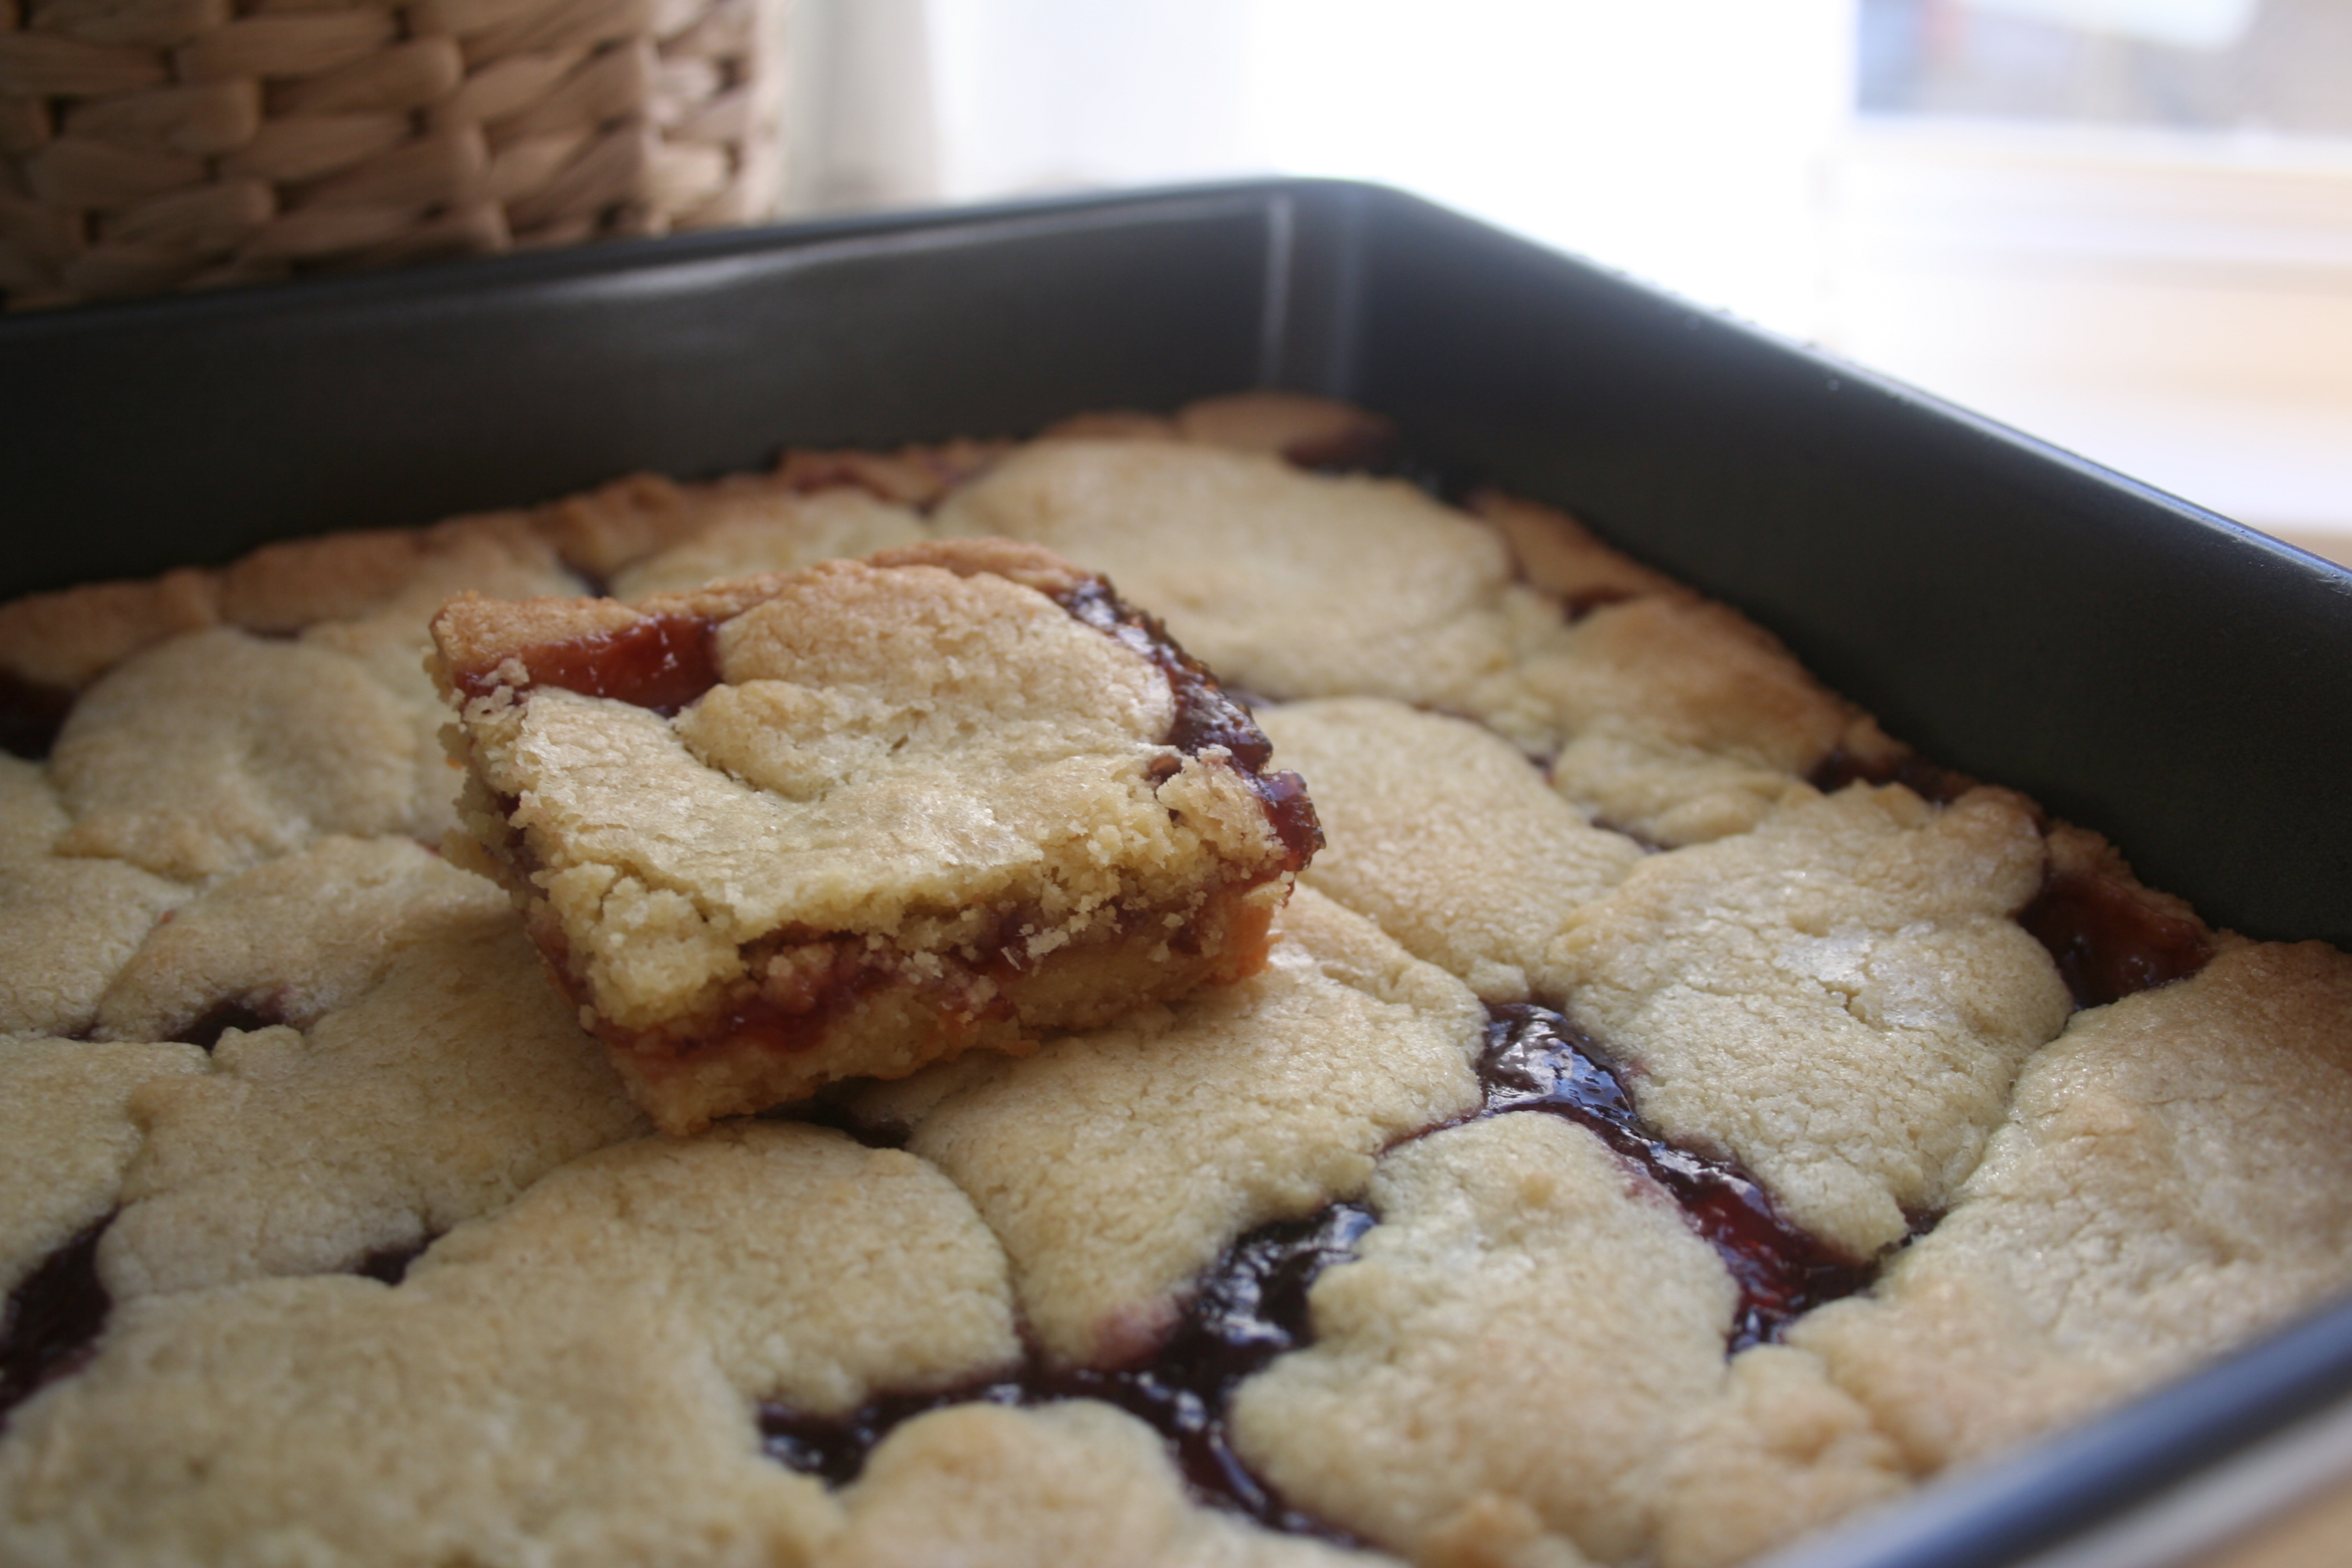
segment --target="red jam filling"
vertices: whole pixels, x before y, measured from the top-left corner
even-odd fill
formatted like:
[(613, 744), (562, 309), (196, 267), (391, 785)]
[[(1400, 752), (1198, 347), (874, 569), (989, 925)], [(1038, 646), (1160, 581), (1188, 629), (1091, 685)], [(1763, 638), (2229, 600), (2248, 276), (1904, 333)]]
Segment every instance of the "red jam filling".
[(2018, 922), (2050, 952), (2079, 1007), (2095, 1006), (2193, 974), (2213, 956), (2210, 940), (2198, 922), (2164, 911), (2116, 879), (2088, 871), (2062, 870), (2050, 873), (2037, 897), (2016, 916)]
[(883, 1395), (845, 1416), (818, 1418), (768, 1403), (758, 1413), (766, 1454), (791, 1468), (840, 1486), (856, 1478), (868, 1454), (897, 1425), (934, 1409), (971, 1402), (1031, 1406), (1075, 1398), (1103, 1400), (1138, 1417), (1161, 1434), (1195, 1498), (1276, 1530), (1355, 1547), (1361, 1542), (1288, 1504), (1250, 1472), (1232, 1450), (1224, 1415), (1232, 1390), (1283, 1352), (1307, 1343), (1307, 1289), (1324, 1268), (1351, 1257), (1357, 1239), (1375, 1223), (1368, 1209), (1339, 1204), (1309, 1219), (1265, 1226), (1243, 1237), (1208, 1274), (1175, 1333), (1150, 1358), (1119, 1370), (1050, 1371), (1034, 1362), (1010, 1379), (935, 1394)]
[(1858, 781), (1881, 785), (1900, 783), (1931, 805), (1948, 805), (1975, 786), (1978, 781), (1964, 773), (1928, 762), (1907, 750), (1894, 758), (1863, 759), (1839, 746), (1808, 774), (1808, 783), (1828, 795)]
[[(654, 1078), (707, 1057), (750, 1049), (784, 1056), (824, 1045), (835, 1022), (864, 996), (885, 988), (909, 987), (923, 998), (939, 1026), (950, 1036), (1011, 1016), (1016, 1005), (1007, 984), (1042, 966), (1026, 942), (1040, 920), (1034, 910), (1003, 909), (970, 946), (976, 956), (949, 958), (940, 974), (911, 977), (900, 953), (874, 948), (852, 932), (747, 953), (751, 971), (767, 976), (756, 990), (746, 990), (678, 1030), (629, 1031), (600, 1022), (596, 1032), (610, 1045), (629, 1053)], [(1261, 916), (1251, 925), (1231, 922), (1225, 965), (1234, 978), (1255, 973), (1263, 966), (1272, 936)], [(552, 971), (576, 1005), (587, 1005), (586, 993), (571, 975), (568, 952), (551, 921), (532, 928)], [(1164, 934), (1171, 950), (1197, 957), (1201, 936), (1197, 923)], [(1111, 941), (1142, 919), (1157, 933), (1162, 910), (1125, 910)], [(1232, 899), (1258, 883), (1231, 883), (1216, 896)], [(792, 958), (780, 967), (770, 961), (777, 952)]]
[[(682, 616), (647, 616), (614, 631), (533, 646), (516, 657), (530, 674), (529, 687), (554, 687), (589, 696), (614, 699), (670, 716), (687, 707), (719, 682), (714, 622), (707, 617)], [(484, 696), (502, 684), (498, 668), (455, 671), (455, 685), (467, 698)]]
[[(865, 994), (904, 980), (898, 965), (886, 958), (867, 961), (862, 942), (851, 937), (837, 942), (808, 944), (812, 948), (831, 948), (832, 955), (818, 973), (799, 973), (782, 992), (770, 987), (728, 1001), (717, 1015), (698, 1021), (684, 1034), (627, 1031), (600, 1021), (596, 1032), (609, 1044), (630, 1053), (650, 1077), (659, 1078), (705, 1058), (751, 1050), (780, 1057), (813, 1050), (824, 1044), (835, 1022)], [(938, 1004), (934, 1015), (949, 1029), (1002, 1015), (1010, 1005), (983, 1006), (973, 1002), (966, 988), (943, 982), (923, 984)], [(585, 998), (567, 979), (566, 989), (579, 1002)]]
[[(1177, 1331), (1159, 1350), (1133, 1365), (1109, 1371), (1050, 1372), (1033, 1363), (1009, 1379), (934, 1394), (883, 1395), (843, 1417), (811, 1417), (771, 1403), (759, 1412), (765, 1451), (777, 1461), (839, 1486), (856, 1479), (873, 1447), (902, 1421), (947, 1405), (976, 1402), (1024, 1406), (1076, 1397), (1103, 1399), (1138, 1416), (1161, 1433), (1196, 1499), (1279, 1530), (1358, 1545), (1342, 1532), (1289, 1506), (1244, 1467), (1230, 1447), (1225, 1411), (1233, 1391), (1280, 1354), (1312, 1343), (1307, 1290), (1324, 1268), (1349, 1260), (1377, 1218), (1363, 1205), (1341, 1203), (1309, 1219), (1268, 1226), (1243, 1236), (1202, 1280)], [(1714, 1247), (1741, 1291), (1726, 1353), (1777, 1339), (1786, 1324), (1816, 1305), (1853, 1293), (1868, 1283), (1874, 1270), (1845, 1258), (1786, 1220), (1755, 1182), (1732, 1167), (1677, 1150), (1642, 1127), (1620, 1085), (1571, 1024), (1549, 1008), (1508, 1005), (1492, 1008), (1480, 1074), (1486, 1094), (1478, 1117), (1530, 1110), (1566, 1116), (1592, 1131), (1678, 1200), (1692, 1228)]]
[(1055, 600), (1075, 618), (1103, 632), (1158, 666), (1170, 682), (1176, 713), (1165, 743), (1193, 756), (1213, 746), (1224, 748), (1258, 794), (1294, 871), (1300, 870), (1325, 842), (1304, 782), (1296, 773), (1263, 772), (1272, 758), (1273, 746), (1246, 709), (1226, 693), (1204, 665), (1183, 651), (1158, 620), (1121, 600), (1104, 579), (1090, 576)]
[(1486, 1093), (1485, 1113), (1533, 1110), (1565, 1116), (1595, 1133), (1615, 1152), (1646, 1173), (1678, 1201), (1692, 1229), (1715, 1247), (1742, 1294), (1727, 1347), (1732, 1352), (1778, 1338), (1786, 1324), (1818, 1305), (1855, 1292), (1867, 1283), (1874, 1270), (1842, 1255), (1786, 1220), (1757, 1182), (1734, 1167), (1679, 1150), (1642, 1126), (1622, 1086), (1579, 1029), (1556, 1011), (1529, 1005), (1493, 1006), (1480, 1073)]
[(10, 1293), (0, 1319), (0, 1431), (5, 1431), (10, 1410), (47, 1384), (79, 1371), (89, 1361), (111, 1307), (110, 1296), (98, 1278), (94, 1256), (112, 1215), (81, 1231), (50, 1255)]
[(29, 681), (0, 671), (0, 750), (31, 762), (47, 759), (74, 702), (72, 690)]

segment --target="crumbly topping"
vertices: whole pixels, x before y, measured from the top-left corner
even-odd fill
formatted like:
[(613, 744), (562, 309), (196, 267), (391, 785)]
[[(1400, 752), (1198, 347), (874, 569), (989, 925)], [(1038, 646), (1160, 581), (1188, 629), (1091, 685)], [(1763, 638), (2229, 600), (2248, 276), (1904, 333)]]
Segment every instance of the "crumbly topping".
[(986, 1371), (1015, 1350), (1001, 1258), (959, 1193), (917, 1161), (806, 1128), (750, 1126), (698, 1142), (634, 1143), (556, 1173), (499, 1216), (450, 1235), (394, 1288), (352, 1277), (259, 1280), (226, 1289), (152, 1296), (122, 1305), (94, 1363), (20, 1408), (0, 1454), (0, 1495), (15, 1549), (29, 1561), (229, 1561), (295, 1544), (304, 1560), (331, 1565), (472, 1562), (741, 1563), (805, 1561), (840, 1529), (841, 1513), (821, 1487), (760, 1457), (751, 1404), (777, 1392), (811, 1403), (858, 1398), (875, 1377), (950, 1378)]
[(457, 914), (397, 956), (377, 985), (305, 1031), (281, 1026), (223, 1035), (207, 1075), (153, 1083), (131, 1105), (148, 1140), (124, 1182), (125, 1207), (100, 1247), (101, 1275), (117, 1298), (184, 1290), (262, 1276), (345, 1269), (374, 1251), (414, 1247), (464, 1220), (495, 1211), (565, 1162), (644, 1130), (645, 1121), (566, 1006), (539, 974), (537, 958), (510, 911)]
[(1473, 682), (1503, 668), (1508, 658), (1508, 632), (1496, 607), (1509, 574), (1508, 554), (1492, 532), (1402, 481), (1306, 476), (1275, 458), (1161, 441), (1080, 440), (1034, 443), (950, 498), (935, 519), (943, 535), (1001, 535), (1034, 542), (1103, 572), (1127, 595), (1164, 618), (1178, 640), (1232, 683), (1266, 696), (1289, 699), (1367, 692), (1409, 702), (1456, 703)]
[(299, 851), (217, 881), (176, 910), (171, 921), (155, 927), (99, 999), (94, 1033), (105, 1039), (170, 1039), (224, 1007), (270, 1022), (307, 1027), (330, 1012), (355, 1002), (376, 984), (401, 953), (422, 940), (503, 913), (507, 902), (496, 888), (405, 838), (361, 839), (328, 835)]
[(910, 1149), (935, 1162), (971, 1194), (1010, 1254), (1027, 1321), (1049, 1357), (1064, 1364), (1115, 1366), (1150, 1351), (1173, 1328), (1185, 1289), (1239, 1234), (1271, 1220), (1300, 1217), (1361, 1191), (1380, 1151), (1409, 1132), (1466, 1112), (1478, 1100), (1473, 1071), (1484, 1019), (1469, 994), (1432, 966), (1415, 961), (1360, 919), (1302, 889), (1282, 914), (1266, 970), (1252, 979), (1164, 1009), (1145, 1009), (1113, 1026), (1052, 1041), (1024, 1060), (950, 1068), (937, 1087), (919, 1078), (876, 1090), (862, 1108), (868, 1119), (911, 1126)]
[(1822, 1354), (1923, 1473), (1987, 1454), (2151, 1386), (2352, 1285), (2352, 959), (2326, 946), (2234, 943), (2195, 976), (2084, 1012), (2021, 1073), (2006, 1117), (1948, 1215), (1903, 1254), (1872, 1294), (1822, 1310), (1795, 1337)]
[(1310, 780), (1328, 844), (1304, 875), (1306, 883), (1373, 919), (1413, 952), (1449, 970), (1490, 1004), (1526, 1001), (1547, 945), (1572, 910), (1618, 883), (1642, 858), (1642, 847), (1625, 837), (1591, 826), (1553, 792), (1517, 750), (1480, 726), (1376, 699), (1353, 698), (1268, 707), (1258, 717), (1284, 760)]
[(1646, 858), (1614, 890), (1572, 912), (1537, 980), (1623, 1069), (1640, 1112), (1666, 1137), (1743, 1163), (1803, 1226), (1864, 1259), (1906, 1236), (1910, 1215), (1931, 1215), (1949, 1203), (1999, 1120), (2018, 1067), (2063, 1026), (2071, 1004), (2047, 952), (2009, 918), (2032, 896), (2043, 874), (2043, 844), (2025, 802), (2004, 792), (1980, 788), (1947, 808), (1931, 807), (1905, 787), (1855, 785), (1826, 798), (1802, 791), (1749, 833)]
[(162, 917), (190, 895), (187, 887), (117, 862), (58, 857), (51, 852), (72, 821), (41, 767), (16, 758), (0, 755), (0, 1034), (71, 1035), (90, 1027), (105, 988)]
[(417, 727), (401, 703), (348, 655), (307, 643), (264, 640), (233, 628), (215, 628), (174, 639), (128, 660), (82, 694), (57, 742), (50, 769), (75, 825), (57, 847), (61, 854), (119, 858), (164, 876), (197, 880), (294, 850), (322, 832), (368, 836), (408, 832), (426, 817), (431, 803), (420, 800)]
[(45, 1258), (81, 1229), (104, 1218), (117, 1205), (122, 1173), (139, 1149), (142, 1135), (127, 1111), (133, 1091), (154, 1078), (204, 1072), (205, 1054), (191, 1046), (169, 1044), (96, 1044), (30, 1037), (0, 1039), (0, 1295), (15, 1289)]
[(1511, 1500), (1597, 1562), (1634, 1559), (1651, 1532), (1658, 1470), (1686, 1413), (1717, 1393), (1736, 1291), (1713, 1251), (1685, 1227), (1671, 1198), (1620, 1164), (1592, 1135), (1557, 1117), (1519, 1112), (1430, 1134), (1388, 1155), (1371, 1183), (1371, 1204), (1384, 1221), (1360, 1243), (1358, 1260), (1327, 1270), (1310, 1293), (1317, 1343), (1284, 1358), (1239, 1390), (1233, 1415), (1238, 1450), (1297, 1504), (1349, 1522), (1378, 1543), (1406, 1554), (1489, 1496)]
[(1481, 687), (1472, 710), (1532, 751), (1557, 753), (1553, 782), (1578, 806), (1632, 833), (1664, 844), (1693, 842), (1754, 826), (1787, 786), (1827, 758), (1859, 717), (1858, 711), (1822, 688), (1770, 636), (1727, 607), (1676, 592), (1650, 595), (1600, 607), (1572, 623), (1523, 622), (1521, 654), (1507, 672)]

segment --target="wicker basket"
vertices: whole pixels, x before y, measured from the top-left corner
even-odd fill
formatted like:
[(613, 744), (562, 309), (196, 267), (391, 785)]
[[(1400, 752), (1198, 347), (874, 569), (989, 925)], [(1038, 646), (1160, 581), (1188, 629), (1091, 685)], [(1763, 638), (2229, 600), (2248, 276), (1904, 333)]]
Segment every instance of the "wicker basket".
[(416, 0), (373, 5), (338, 0), (0, 0), (0, 287), (12, 309), (137, 294), (758, 219), (772, 212), (781, 184), (779, 0)]

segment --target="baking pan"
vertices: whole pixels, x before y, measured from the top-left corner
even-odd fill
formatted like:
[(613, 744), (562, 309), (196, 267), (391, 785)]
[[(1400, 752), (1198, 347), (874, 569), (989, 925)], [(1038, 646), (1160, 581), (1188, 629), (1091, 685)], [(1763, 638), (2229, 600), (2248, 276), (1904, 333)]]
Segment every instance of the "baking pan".
[[(1083, 407), (1156, 407), (1255, 384), (1345, 396), (1398, 418), (1423, 462), (1565, 504), (1617, 542), (1770, 626), (1821, 675), (1936, 761), (2016, 786), (2124, 846), (2147, 882), (2185, 895), (2211, 921), (2266, 939), (2320, 937), (2351, 948), (2352, 574), (1935, 399), (1393, 192), (1342, 183), (1273, 181), (703, 236), (0, 321), (0, 499), (7, 526), (0, 595), (230, 558), (268, 539), (535, 501), (641, 468), (695, 477), (762, 465), (778, 447), (1021, 433)], [(1781, 1560), (1851, 1568), (2013, 1563), (2095, 1529), (2311, 1418), (2352, 1390), (2352, 1304), (2009, 1464), (1962, 1477)]]

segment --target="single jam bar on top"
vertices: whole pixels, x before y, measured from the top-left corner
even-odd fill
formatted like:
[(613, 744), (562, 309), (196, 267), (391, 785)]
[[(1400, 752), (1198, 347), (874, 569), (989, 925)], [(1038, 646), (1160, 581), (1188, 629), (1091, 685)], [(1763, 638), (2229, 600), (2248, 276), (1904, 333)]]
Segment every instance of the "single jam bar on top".
[(845, 1076), (896, 1077), (974, 1047), (1019, 1052), (1039, 1030), (1097, 1026), (1139, 1005), (1246, 977), (1266, 962), (1269, 922), (1321, 837), (1299, 780), (1268, 769), (1269, 742), (1211, 676), (1097, 577), (1038, 547), (991, 539), (929, 542), (640, 600), (456, 600), (434, 622), (436, 678), (460, 712), (450, 743), (467, 773), (450, 853), (509, 888), (548, 963), (644, 1105), (673, 1133), (799, 1099)]

